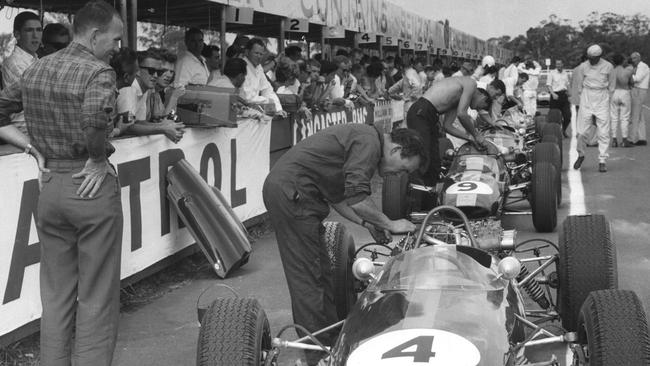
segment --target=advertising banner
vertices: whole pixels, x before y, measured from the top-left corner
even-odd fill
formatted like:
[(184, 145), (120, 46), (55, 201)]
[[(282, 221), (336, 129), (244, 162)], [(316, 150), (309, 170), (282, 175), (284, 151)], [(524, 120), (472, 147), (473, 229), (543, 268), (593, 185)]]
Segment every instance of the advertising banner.
[[(209, 184), (219, 188), (242, 221), (265, 213), (265, 208), (262, 199), (262, 184), (269, 170), (271, 124), (263, 124), (253, 121), (245, 121), (235, 128), (187, 129), (185, 135), (177, 145), (162, 136), (136, 137), (113, 141), (117, 151), (109, 158), (117, 170), (120, 179), (124, 222), (121, 278), (126, 278), (181, 250), (195, 242), (186, 228), (181, 227), (166, 198), (166, 174), (170, 166), (183, 157), (197, 169)], [(40, 245), (35, 223), (37, 201), (39, 192), (35, 160), (26, 154), (0, 155), (0, 170), (4, 172), (0, 187), (0, 199), (4, 208), (0, 212), (0, 273), (0, 336), (16, 329), (40, 317), (39, 276)]]

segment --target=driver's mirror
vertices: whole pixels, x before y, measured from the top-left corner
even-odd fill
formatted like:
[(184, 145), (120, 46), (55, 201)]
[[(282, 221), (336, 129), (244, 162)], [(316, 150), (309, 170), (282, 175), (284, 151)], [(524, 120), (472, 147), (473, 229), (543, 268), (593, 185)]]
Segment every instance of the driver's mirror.
[(512, 280), (518, 276), (521, 270), (521, 263), (515, 257), (509, 256), (504, 258), (499, 262), (497, 271), (498, 271), (499, 276), (508, 280)]
[(370, 259), (366, 258), (359, 258), (354, 261), (352, 268), (352, 272), (354, 277), (361, 281), (367, 281), (374, 278), (374, 263)]

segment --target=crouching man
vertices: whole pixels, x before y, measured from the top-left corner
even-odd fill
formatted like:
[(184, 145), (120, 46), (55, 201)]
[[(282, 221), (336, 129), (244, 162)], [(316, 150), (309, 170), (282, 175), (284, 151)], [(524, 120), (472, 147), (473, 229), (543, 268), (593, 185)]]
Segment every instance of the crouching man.
[[(422, 142), (417, 132), (406, 129), (397, 129), (389, 134), (383, 134), (372, 126), (357, 124), (345, 124), (328, 128), (301, 141), (285, 154), (274, 166), (266, 179), (263, 189), (263, 198), (276, 234), (279, 250), (291, 297), (294, 322), (313, 332), (338, 321), (334, 300), (332, 275), (327, 251), (319, 240), (323, 220), (329, 215), (330, 205), (344, 217), (367, 228), (375, 239), (379, 240), (386, 233), (403, 233), (415, 231), (415, 225), (406, 220), (391, 220), (382, 213), (371, 199), (371, 178), (377, 170), (380, 176), (387, 173), (414, 172), (421, 164), (424, 153)], [(317, 364), (320, 354), (316, 352), (308, 352), (307, 357), (309, 366)], [(330, 346), (335, 340), (333, 334), (324, 334), (318, 339)]]

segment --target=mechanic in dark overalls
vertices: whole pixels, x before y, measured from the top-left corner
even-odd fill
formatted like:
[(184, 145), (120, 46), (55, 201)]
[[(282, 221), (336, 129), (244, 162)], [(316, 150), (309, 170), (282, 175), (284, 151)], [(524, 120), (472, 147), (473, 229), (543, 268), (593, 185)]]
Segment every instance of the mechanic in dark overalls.
[[(415, 130), (397, 129), (389, 134), (383, 134), (373, 126), (360, 124), (344, 124), (325, 129), (301, 141), (288, 151), (273, 167), (265, 181), (263, 189), (263, 198), (276, 234), (279, 250), (291, 297), (294, 322), (313, 332), (338, 322), (334, 299), (332, 273), (326, 248), (320, 241), (320, 233), (324, 228), (321, 222), (328, 216), (330, 205), (344, 217), (367, 228), (377, 241), (390, 233), (402, 233), (415, 231), (415, 225), (406, 220), (391, 220), (382, 213), (371, 199), (371, 179), (376, 170), (380, 174), (415, 171), (424, 160), (424, 149), (420, 136)], [(306, 352), (309, 365), (315, 365), (323, 353)], [(318, 338), (326, 345), (332, 345), (335, 340), (335, 334), (324, 334)]]

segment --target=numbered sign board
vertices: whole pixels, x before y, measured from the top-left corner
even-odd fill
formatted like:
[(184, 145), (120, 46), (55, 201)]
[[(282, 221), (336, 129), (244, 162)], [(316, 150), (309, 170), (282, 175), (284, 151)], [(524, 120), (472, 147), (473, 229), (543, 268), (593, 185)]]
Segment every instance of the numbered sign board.
[(414, 44), (414, 42), (410, 40), (400, 40), (400, 48), (403, 49), (407, 49), (411, 50), (415, 49)]
[(414, 46), (415, 51), (427, 51), (427, 49), (425, 47), (424, 43), (415, 43)]
[(358, 44), (363, 44), (376, 43), (376, 39), (377, 39), (376, 35), (372, 33), (357, 33), (355, 36), (356, 40)]
[(345, 38), (345, 28), (342, 26), (326, 26), (323, 28), (323, 32), (324, 38)]
[(249, 24), (253, 24), (253, 18), (254, 10), (253, 8), (237, 7), (226, 7), (226, 23)]
[(398, 39), (395, 37), (389, 36), (385, 36), (383, 37), (382, 38), (382, 45), (385, 46), (397, 46), (398, 44)]
[(309, 29), (309, 21), (306, 19), (288, 18), (290, 19), (286, 19), (285, 24), (285, 31), (288, 32), (295, 32), (308, 33)]
[(467, 339), (459, 335), (446, 331), (434, 329), (404, 329), (381, 334), (368, 340), (352, 352), (345, 365), (352, 366), (414, 366), (418, 365), (435, 366), (475, 366), (479, 364), (481, 356), (477, 347)]

